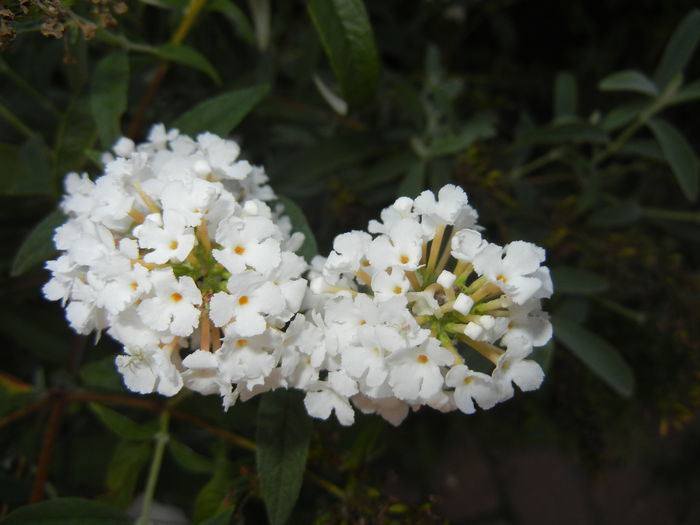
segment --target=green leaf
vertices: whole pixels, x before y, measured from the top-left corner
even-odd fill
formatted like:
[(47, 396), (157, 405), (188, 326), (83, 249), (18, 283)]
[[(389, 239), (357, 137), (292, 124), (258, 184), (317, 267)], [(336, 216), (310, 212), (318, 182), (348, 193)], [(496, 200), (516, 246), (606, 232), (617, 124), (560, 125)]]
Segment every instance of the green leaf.
[(10, 274), (14, 277), (18, 276), (40, 263), (44, 262), (54, 256), (56, 251), (52, 241), (53, 235), (56, 228), (65, 222), (66, 219), (60, 210), (55, 210), (38, 224), (29, 234), (20, 247), (13, 261)]
[(668, 43), (664, 51), (663, 55), (654, 75), (654, 81), (662, 89), (666, 87), (675, 76), (683, 70), (691, 58), (700, 40), (700, 10), (693, 8), (678, 26)]
[(110, 356), (100, 360), (87, 363), (82, 366), (79, 371), (79, 376), (84, 386), (102, 390), (119, 391), (123, 392), (126, 391), (122, 376), (117, 370), (114, 357)]
[(618, 151), (618, 155), (628, 155), (635, 156), (659, 162), (665, 162), (665, 156), (657, 141), (652, 138), (642, 138), (638, 139), (632, 139), (623, 144)]
[(618, 227), (630, 225), (638, 220), (641, 216), (641, 209), (638, 202), (633, 200), (628, 200), (601, 208), (592, 213), (587, 221), (589, 225), (600, 227)]
[(602, 277), (586, 270), (563, 266), (551, 267), (551, 275), (556, 293), (583, 294), (593, 294), (603, 292), (607, 290), (609, 286), (608, 282)]
[[(53, 318), (46, 319), (36, 314), (29, 308), (19, 308), (15, 304), (13, 308), (0, 312), (0, 333), (12, 339), (18, 348), (28, 350), (43, 362), (55, 364), (64, 362), (71, 351), (70, 334), (65, 323)], [(41, 326), (41, 330), (37, 330), (36, 326)]]
[(198, 473), (212, 473), (215, 468), (213, 461), (198, 453), (187, 445), (171, 437), (168, 442), (167, 446), (170, 454), (180, 467), (188, 471)]
[(200, 525), (227, 525), (229, 524), (235, 508), (229, 508), (222, 513), (210, 518), (203, 521), (198, 524)]
[(398, 187), (396, 196), (399, 197), (405, 196), (413, 198), (419, 195), (425, 186), (425, 180), (426, 164), (423, 160), (416, 159), (414, 165), (410, 167)]
[(228, 462), (224, 461), (218, 461), (216, 469), (211, 479), (200, 489), (195, 498), (193, 516), (193, 521), (198, 524), (204, 520), (211, 519), (228, 509), (233, 507), (227, 495), (233, 480), (233, 476)]
[(578, 325), (584, 324), (589, 317), (591, 307), (591, 303), (590, 299), (584, 296), (568, 296), (558, 303), (557, 307), (553, 314), (559, 317), (564, 318)]
[(102, 145), (106, 149), (110, 149), (122, 134), (120, 123), (121, 117), (127, 107), (127, 96), (129, 81), (129, 66), (128, 57), (125, 52), (118, 52), (108, 55), (99, 62), (92, 76), (90, 99), (90, 106), (92, 114)]
[(668, 105), (683, 103), (693, 101), (700, 99), (700, 80), (697, 80), (686, 85), (680, 89), (670, 97), (668, 101)]
[(540, 347), (534, 348), (529, 358), (530, 359), (538, 363), (545, 373), (546, 374), (548, 373), (551, 367), (551, 363), (553, 358), (554, 349), (554, 345), (552, 340), (544, 346)]
[(557, 122), (565, 122), (575, 118), (577, 101), (577, 87), (575, 77), (569, 72), (560, 72), (555, 79), (554, 92), (554, 120)]
[(699, 185), (699, 165), (698, 160), (691, 146), (679, 131), (669, 123), (659, 118), (652, 118), (647, 123), (657, 140), (684, 194), (689, 201), (695, 201), (698, 195)]
[(107, 428), (123, 439), (137, 441), (151, 440), (157, 430), (157, 424), (153, 422), (145, 424), (140, 424), (115, 411), (95, 403), (90, 403), (89, 407)]
[(258, 473), (260, 477), (261, 489), (269, 520), (272, 525), (281, 525), (285, 523), (292, 511), (300, 490), (305, 469), (311, 430), (311, 422), (303, 407), (301, 397), (296, 392), (279, 389), (265, 394), (258, 409), (256, 438), (257, 443), (256, 456)]
[(552, 319), (554, 328), (554, 336), (559, 341), (614, 390), (623, 397), (630, 397), (634, 394), (635, 386), (635, 380), (633, 372), (627, 363), (616, 349), (608, 342), (584, 328), (564, 318), (555, 315)]
[(120, 508), (126, 507), (133, 497), (141, 471), (150, 461), (152, 445), (148, 442), (123, 441), (118, 443), (113, 453), (107, 468), (106, 485), (109, 492), (101, 498), (104, 502), (108, 502)]
[(651, 79), (639, 71), (633, 70), (625, 70), (611, 74), (600, 81), (598, 85), (599, 89), (603, 91), (625, 91), (636, 92), (653, 97), (658, 96), (659, 92), (658, 88)]
[(362, 0), (311, 0), (307, 5), (315, 28), (335, 75), (341, 86), (343, 96), (351, 107), (357, 107), (365, 104), (373, 97), (378, 84), (380, 65), (370, 22)]
[(217, 85), (221, 85), (221, 80), (218, 73), (208, 59), (194, 48), (181, 44), (168, 43), (157, 48), (156, 53), (162, 59), (182, 64), (202, 72), (209, 76)]
[(238, 36), (244, 40), (248, 44), (252, 46), (256, 46), (255, 34), (252, 26), (248, 18), (242, 9), (229, 0), (211, 0), (207, 3), (206, 8), (224, 15), (232, 24)]
[(305, 258), (308, 263), (313, 257), (318, 254), (318, 246), (313, 231), (309, 225), (305, 215), (299, 206), (293, 201), (285, 196), (279, 195), (278, 200), (284, 207), (283, 215), (288, 216), (291, 222), (294, 231), (300, 232), (304, 234), (304, 241), (297, 253)]
[(14, 194), (13, 189), (28, 175), (22, 163), (19, 149), (15, 146), (7, 144), (0, 144), (0, 194), (9, 195)]
[(4, 519), (3, 525), (131, 525), (133, 520), (114, 508), (85, 499), (75, 498), (60, 498), (18, 508)]
[(7, 195), (50, 195), (54, 192), (49, 165), (49, 157), (50, 153), (40, 134), (35, 134), (25, 142), (21, 148), (7, 144), (0, 144), (0, 194)]
[(430, 157), (435, 157), (451, 155), (465, 150), (476, 141), (493, 137), (495, 134), (495, 124), (496, 118), (494, 114), (485, 112), (475, 117), (465, 124), (461, 131), (457, 134), (435, 138), (430, 145), (428, 153)]
[(635, 101), (637, 102), (628, 103), (614, 108), (605, 115), (600, 123), (600, 127), (606, 132), (609, 133), (630, 123), (638, 117), (648, 104), (646, 101)]
[(259, 85), (249, 88), (233, 90), (209, 99), (199, 104), (181, 116), (173, 123), (172, 127), (177, 128), (184, 133), (193, 136), (206, 131), (222, 136), (228, 135), (259, 102), (263, 99), (270, 89), (268, 85)]
[(27, 140), (20, 150), (20, 154), (24, 167), (28, 174), (15, 189), (16, 194), (31, 195), (54, 195), (58, 189), (54, 185), (50, 165), (50, 160), (51, 152), (44, 140), (39, 134), (35, 134), (34, 136)]
[(53, 150), (55, 159), (53, 172), (56, 179), (62, 179), (66, 173), (73, 171), (80, 171), (85, 161), (87, 149), (92, 148), (97, 135), (93, 118), (91, 114), (89, 101), (83, 97), (73, 101), (64, 114), (59, 125)]

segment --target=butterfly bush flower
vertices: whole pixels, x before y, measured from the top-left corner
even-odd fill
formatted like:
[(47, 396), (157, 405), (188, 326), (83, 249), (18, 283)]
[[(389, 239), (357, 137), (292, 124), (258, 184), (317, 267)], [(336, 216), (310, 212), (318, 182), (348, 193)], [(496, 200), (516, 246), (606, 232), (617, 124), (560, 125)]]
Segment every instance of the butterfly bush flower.
[(364, 413), (377, 413), (395, 425), (403, 420), (410, 410), (426, 405), (442, 411), (459, 410), (468, 414), (480, 407), (486, 410), (514, 395), (513, 383), (525, 392), (539, 388), (545, 374), (537, 363), (528, 358), (534, 347), (546, 344), (553, 334), (548, 316), (541, 308), (541, 300), (550, 297), (553, 290), (543, 248), (519, 240), (502, 247), (484, 240), (477, 222), (478, 216), (461, 188), (448, 184), (435, 195), (427, 190), (414, 200), (403, 197), (381, 212), (381, 221), (371, 221), (367, 232), (354, 231), (337, 236), (328, 258), (313, 261), (307, 317), (314, 322), (326, 344), (321, 368), (327, 374), (307, 386), (306, 407), (312, 416), (326, 419), (334, 411), (342, 425), (352, 423), (354, 415), (349, 402)]
[[(105, 157), (105, 173), (93, 181), (86, 175), (68, 174), (61, 209), (69, 218), (53, 235), (60, 257), (46, 264), (52, 276), (42, 290), (48, 299), (62, 302), (70, 325), (80, 334), (105, 331), (124, 346), (115, 363), (130, 391), (172, 396), (184, 388), (206, 395), (221, 395), (225, 408), (274, 388), (302, 389), (308, 414), (326, 420), (333, 412), (342, 425), (353, 424), (355, 411), (375, 413), (397, 426), (410, 411), (425, 405), (441, 411), (488, 409), (515, 395), (515, 386), (524, 391), (538, 389), (545, 375), (537, 363), (528, 359), (534, 347), (545, 345), (553, 335), (548, 315), (541, 310), (541, 300), (552, 295), (552, 284), (542, 248), (519, 240), (500, 247), (484, 239), (464, 190), (449, 184), (435, 194), (427, 190), (414, 200), (403, 196), (368, 224), (368, 232), (354, 231), (338, 235), (327, 258), (315, 257), (310, 268), (296, 252), (303, 242), (279, 204), (273, 209), (267, 204), (276, 198), (263, 170), (239, 159), (238, 144), (205, 132), (194, 139), (157, 124), (142, 145), (123, 137)], [(310, 283), (301, 276), (308, 271)]]
[(85, 174), (68, 174), (61, 208), (69, 220), (55, 231), (54, 242), (61, 255), (46, 264), (52, 276), (42, 290), (48, 299), (63, 302), (70, 325), (80, 334), (105, 331), (124, 346), (115, 362), (127, 388), (140, 393), (158, 392), (171, 397), (184, 387), (205, 394), (220, 394), (226, 407), (235, 401), (278, 386), (302, 386), (318, 379), (318, 371), (303, 370), (312, 340), (307, 337), (303, 350), (292, 340), (295, 334), (314, 333), (301, 315), (286, 341), (283, 329), (300, 309), (307, 283), (301, 276), (308, 266), (294, 251), (300, 247), (304, 236), (291, 232), (291, 225), (278, 205), (274, 210), (266, 203), (276, 198), (263, 170), (239, 159), (240, 149), (236, 143), (206, 132), (194, 138), (156, 124), (145, 143), (139, 145), (124, 137), (115, 144), (114, 155), (106, 154), (104, 173), (93, 181)]

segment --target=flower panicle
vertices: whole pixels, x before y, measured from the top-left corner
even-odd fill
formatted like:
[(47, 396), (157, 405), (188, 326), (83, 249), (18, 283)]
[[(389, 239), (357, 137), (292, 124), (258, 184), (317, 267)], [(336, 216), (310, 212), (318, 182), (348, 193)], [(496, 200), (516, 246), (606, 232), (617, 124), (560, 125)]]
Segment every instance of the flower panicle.
[(280, 205), (270, 206), (276, 197), (263, 170), (241, 159), (238, 144), (206, 132), (194, 138), (156, 124), (142, 145), (122, 137), (104, 158), (104, 173), (96, 179), (74, 173), (67, 175), (61, 208), (69, 219), (53, 236), (61, 256), (46, 264), (52, 277), (42, 290), (48, 299), (63, 302), (70, 325), (78, 332), (105, 331), (124, 347), (115, 363), (130, 391), (171, 396), (183, 389), (221, 396), (225, 408), (277, 387), (303, 390), (309, 415), (327, 419), (333, 411), (342, 425), (352, 424), (355, 410), (377, 414), (398, 425), (411, 410), (426, 405), (442, 411), (488, 409), (514, 395), (513, 383), (526, 392), (540, 387), (544, 373), (528, 355), (551, 338), (552, 327), (540, 301), (553, 293), (543, 249), (519, 240), (500, 247), (485, 240), (463, 189), (449, 184), (435, 194), (427, 190), (415, 199), (399, 198), (364, 230), (337, 235), (328, 258), (316, 257), (309, 266), (296, 252), (304, 236), (294, 232)]

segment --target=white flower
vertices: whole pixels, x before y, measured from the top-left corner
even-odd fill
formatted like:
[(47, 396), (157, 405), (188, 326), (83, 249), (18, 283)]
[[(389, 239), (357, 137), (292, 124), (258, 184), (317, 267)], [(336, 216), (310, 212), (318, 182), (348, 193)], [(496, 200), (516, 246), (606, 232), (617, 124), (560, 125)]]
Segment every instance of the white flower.
[(467, 414), (475, 413), (474, 400), (482, 409), (491, 409), (499, 400), (499, 391), (495, 385), (491, 377), (485, 374), (471, 370), (465, 365), (457, 365), (450, 370), (445, 377), (446, 386), (455, 387), (454, 398), (457, 408)]
[(534, 361), (525, 359), (532, 351), (531, 343), (524, 337), (511, 339), (507, 351), (501, 355), (492, 374), (493, 378), (501, 392), (501, 400), (510, 399), (514, 394), (512, 383), (516, 384), (522, 391), (531, 391), (539, 388), (544, 378), (544, 373), (539, 364)]
[(420, 346), (392, 354), (390, 358), (392, 368), (390, 373), (389, 382), (394, 391), (397, 398), (410, 402), (414, 402), (429, 399), (442, 389), (444, 382), (441, 367), (452, 364), (455, 357), (447, 350), (441, 347), (435, 339), (430, 339)]
[(197, 307), (202, 304), (202, 295), (192, 278), (188, 276), (183, 276), (178, 279), (174, 276), (171, 268), (154, 270), (151, 273), (151, 280), (155, 297), (151, 297), (142, 301), (138, 308), (139, 314), (145, 323), (151, 326), (156, 330), (170, 330), (175, 336), (189, 336), (197, 326), (200, 313)]
[(540, 264), (545, 260), (545, 253), (543, 249), (531, 243), (520, 241), (514, 241), (502, 248), (496, 245), (490, 244), (477, 254), (474, 260), (474, 266), (477, 271), (487, 277), (489, 281), (500, 287), (517, 304), (522, 304), (534, 297), (537, 292), (543, 287), (543, 281), (535, 272), (540, 268)]
[(307, 411), (312, 417), (327, 419), (334, 410), (340, 424), (346, 426), (351, 425), (354, 421), (354, 412), (348, 400), (352, 396), (357, 393), (357, 387), (355, 382), (342, 372), (329, 372), (327, 380), (314, 382), (307, 386), (308, 392), (304, 400)]
[(220, 223), (216, 233), (216, 241), (222, 245), (223, 249), (214, 249), (212, 253), (215, 259), (220, 263), (230, 272), (234, 274), (243, 272), (247, 266), (265, 274), (279, 264), (281, 257), (280, 241), (270, 237), (278, 231), (275, 225), (269, 218), (253, 216), (244, 218), (232, 217)]
[(285, 301), (280, 288), (256, 272), (248, 270), (230, 278), (226, 287), (230, 293), (220, 292), (213, 295), (210, 302), (210, 318), (217, 326), (222, 327), (228, 325), (240, 335), (246, 337), (261, 334), (267, 326), (266, 315), (277, 315), (285, 308)]
[(186, 226), (186, 221), (179, 213), (168, 213), (162, 218), (160, 214), (152, 214), (146, 217), (145, 222), (133, 230), (141, 248), (154, 250), (144, 255), (144, 262), (162, 264), (171, 260), (184, 261), (191, 251), (195, 243), (195, 237), (192, 229)]

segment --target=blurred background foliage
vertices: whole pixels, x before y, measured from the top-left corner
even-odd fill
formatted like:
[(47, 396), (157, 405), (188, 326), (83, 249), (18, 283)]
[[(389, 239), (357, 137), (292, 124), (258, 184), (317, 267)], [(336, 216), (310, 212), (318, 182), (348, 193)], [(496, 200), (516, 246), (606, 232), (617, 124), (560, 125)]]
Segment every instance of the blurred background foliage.
[[(9, 0), (0, 9), (0, 197), (2, 204), (0, 335), (3, 345), (0, 397), (0, 513), (10, 523), (39, 523), (48, 514), (65, 517), (60, 523), (130, 523), (124, 514), (145, 485), (155, 437), (163, 438), (164, 414), (172, 420), (155, 500), (178, 508), (192, 523), (282, 523), (368, 523), (529, 523), (514, 493), (550, 481), (546, 462), (534, 467), (515, 485), (504, 457), (524, 451), (553, 450), (574, 462), (579, 476), (591, 485), (617, 465), (637, 469), (668, 497), (664, 523), (697, 523), (698, 413), (700, 406), (700, 213), (697, 208), (700, 80), (700, 14), (693, 1), (611, 0), (584, 2), (505, 0), (370, 1), (350, 0), (271, 1), (265, 0)], [(52, 256), (51, 231), (63, 218), (55, 210), (66, 171), (100, 172), (100, 157), (122, 133), (139, 141), (157, 121), (192, 134), (208, 130), (240, 140), (245, 157), (264, 166), (276, 191), (298, 205), (292, 216), (298, 225), (306, 218), (315, 236), (305, 254), (328, 254), (335, 234), (365, 227), (392, 199), (455, 182), (466, 190), (493, 242), (527, 239), (545, 247), (557, 290), (547, 307), (555, 325), (555, 340), (536, 355), (548, 374), (542, 389), (475, 416), (418, 412), (398, 429), (367, 415), (347, 430), (333, 421), (297, 424), (298, 399), (257, 399), (222, 413), (219, 399), (191, 396), (172, 407), (162, 398), (129, 394), (114, 369), (115, 343), (72, 335), (58, 305), (44, 302), (39, 290), (48, 277), (41, 263)], [(266, 473), (259, 449), (271, 433), (288, 431), (310, 434), (309, 451), (277, 451), (301, 493)], [(604, 496), (586, 504), (605, 523), (611, 503)], [(469, 505), (486, 483), (495, 493), (492, 506)], [(575, 511), (565, 500), (553, 504), (554, 524)], [(644, 523), (629, 510), (618, 513), (616, 523)], [(259, 487), (280, 482), (275, 498)], [(269, 429), (270, 413), (286, 421)]]

